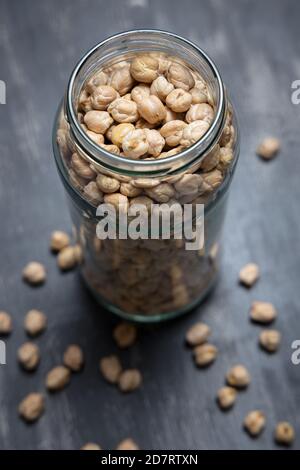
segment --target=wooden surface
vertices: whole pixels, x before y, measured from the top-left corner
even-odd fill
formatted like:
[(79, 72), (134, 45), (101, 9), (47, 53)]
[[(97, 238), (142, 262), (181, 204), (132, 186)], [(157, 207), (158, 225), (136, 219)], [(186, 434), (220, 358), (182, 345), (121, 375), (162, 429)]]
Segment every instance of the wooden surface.
[[(299, 309), (299, 277), (300, 269), (299, 238), (300, 165), (299, 148), (300, 106), (291, 105), (290, 86), (292, 81), (300, 78), (299, 2), (290, 0), (249, 1), (245, 0), (184, 1), (172, 0), (51, 0), (0, 0), (0, 79), (7, 83), (7, 105), (0, 105), (0, 216), (0, 309), (11, 312), (14, 322), (14, 333), (6, 340), (8, 364), (0, 366), (0, 449), (77, 449), (87, 441), (98, 441), (104, 449), (114, 448), (121, 439), (131, 435), (143, 449), (271, 449), (273, 427), (278, 420), (289, 420), (296, 427), (297, 437), (294, 448), (300, 448), (300, 366), (291, 365), (291, 341), (300, 338)], [(63, 190), (54, 165), (50, 140), (53, 117), (73, 66), (85, 51), (108, 35), (135, 27), (151, 27), (170, 30), (193, 40), (207, 51), (217, 63), (239, 113), (242, 132), (241, 158), (232, 188), (224, 235), (224, 255), (221, 279), (213, 295), (195, 312), (174, 322), (140, 331), (137, 345), (122, 355), (123, 364), (140, 368), (144, 377), (143, 388), (125, 397), (104, 382), (97, 370), (100, 356), (118, 351), (111, 338), (111, 330), (116, 321), (96, 304), (84, 287), (77, 272), (61, 275), (56, 268), (55, 259), (47, 250), (50, 231), (59, 228), (70, 230), (71, 226)], [(61, 393), (47, 397), (45, 414), (36, 424), (28, 426), (17, 417), (17, 404), (28, 392), (44, 390), (44, 376), (52, 366), (60, 363), (63, 350), (71, 341), (82, 345), (86, 355), (86, 367), (82, 373), (73, 376), (71, 385)], [(31, 374), (20, 371), (16, 361), (16, 349), (26, 338), (22, 325), (25, 312), (31, 308), (40, 308), (48, 314), (49, 330), (36, 340), (42, 350), (42, 360), (38, 372)], [(253, 299), (272, 301), (279, 310), (276, 325), (284, 337), (280, 353), (270, 356), (256, 346), (260, 327), (249, 324), (247, 311)], [(184, 335), (188, 326), (201, 319), (213, 328), (213, 341), (221, 351), (214, 366), (204, 371), (195, 370), (189, 350), (184, 345)], [(252, 383), (248, 390), (239, 394), (235, 408), (228, 413), (221, 413), (214, 400), (216, 392), (223, 383), (225, 371), (235, 363), (244, 363), (252, 374)], [(21, 281), (21, 269), (32, 258), (45, 263), (49, 274), (46, 285), (37, 289), (30, 288)], [(263, 409), (267, 416), (267, 427), (262, 436), (253, 441), (242, 430), (242, 419), (251, 409)], [(282, 138), (282, 151), (276, 160), (265, 164), (255, 156), (255, 149), (260, 139), (270, 133)], [(258, 262), (262, 272), (261, 280), (250, 292), (237, 285), (238, 270), (248, 261)]]

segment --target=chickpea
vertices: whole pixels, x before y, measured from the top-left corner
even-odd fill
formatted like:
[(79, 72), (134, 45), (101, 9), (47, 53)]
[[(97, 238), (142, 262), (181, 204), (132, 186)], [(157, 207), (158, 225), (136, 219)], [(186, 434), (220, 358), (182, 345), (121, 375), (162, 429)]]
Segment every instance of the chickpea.
[(105, 85), (104, 85), (97, 87), (93, 92), (91, 96), (91, 104), (93, 108), (93, 109), (100, 110), (106, 110), (109, 104), (113, 101), (118, 98), (119, 94), (118, 93), (113, 87)]
[(91, 98), (88, 92), (84, 89), (80, 94), (78, 102), (78, 109), (86, 113), (87, 112), (91, 110), (92, 110), (91, 99)]
[(144, 119), (143, 118), (139, 118), (135, 125), (136, 130), (137, 129), (151, 129), (155, 128), (156, 125), (155, 124), (151, 124)]
[(167, 106), (173, 111), (179, 113), (187, 111), (190, 107), (192, 102), (192, 98), (191, 94), (182, 89), (178, 89), (180, 88), (174, 90), (167, 96), (166, 101)]
[(167, 106), (165, 107), (166, 111), (166, 116), (164, 120), (162, 122), (163, 125), (167, 123), (168, 122), (176, 120), (184, 120), (185, 114), (183, 113), (176, 113), (170, 109)]
[(191, 73), (188, 68), (183, 65), (176, 63), (174, 63), (169, 66), (167, 74), (167, 78), (169, 82), (173, 84), (175, 88), (179, 88), (188, 91), (195, 86), (195, 81), (192, 74)]
[(205, 172), (210, 171), (216, 167), (219, 163), (220, 157), (220, 148), (219, 144), (216, 144), (214, 148), (210, 151), (208, 155), (206, 155), (201, 164), (200, 168)]
[(199, 88), (195, 86), (194, 88), (193, 88), (189, 91), (192, 96), (192, 104), (206, 103), (208, 98), (207, 99), (207, 95)]
[(123, 194), (123, 195), (131, 198), (139, 196), (142, 192), (142, 189), (138, 188), (134, 186), (129, 182), (130, 183), (124, 183), (126, 182), (122, 183), (121, 184), (120, 189), (120, 193)]
[(122, 145), (123, 140), (127, 133), (134, 130), (135, 128), (133, 124), (127, 123), (121, 123), (113, 128), (111, 135), (111, 140), (115, 146), (121, 147)]
[(83, 192), (86, 198), (93, 204), (98, 204), (103, 201), (103, 194), (102, 192), (95, 181), (90, 181), (84, 188)]
[(149, 97), (138, 103), (138, 111), (143, 118), (151, 124), (155, 124), (160, 122), (166, 117), (166, 112), (165, 108), (163, 104), (157, 96), (151, 95)]
[(123, 140), (122, 145), (123, 150), (125, 156), (133, 159), (137, 159), (141, 156), (148, 152), (149, 146), (147, 138), (144, 129), (138, 129), (128, 132)]
[(90, 139), (94, 142), (99, 145), (102, 145), (104, 142), (104, 136), (102, 134), (98, 134), (92, 131), (86, 130), (86, 133)]
[(96, 174), (90, 166), (87, 161), (82, 158), (79, 154), (75, 153), (73, 153), (71, 159), (71, 165), (76, 174), (82, 178), (89, 180), (93, 179), (96, 175)]
[(183, 133), (183, 129), (188, 126), (187, 125), (184, 121), (178, 120), (173, 120), (163, 125), (160, 130), (161, 135), (165, 138), (167, 146), (174, 147), (178, 146), (182, 138)]
[(184, 174), (179, 181), (176, 182), (174, 186), (177, 192), (181, 195), (197, 195), (201, 186), (202, 186), (203, 182), (201, 175), (197, 174)]
[(117, 124), (112, 124), (106, 132), (105, 135), (106, 138), (111, 141), (112, 137), (112, 132), (114, 128), (115, 128)]
[(154, 80), (151, 85), (150, 90), (151, 94), (157, 96), (161, 101), (165, 102), (166, 98), (174, 89), (174, 85), (168, 82), (166, 78), (164, 76), (160, 76)]
[(131, 91), (131, 99), (137, 103), (150, 96), (150, 87), (146, 84), (140, 83), (140, 84), (134, 87)]
[(120, 154), (120, 150), (118, 146), (114, 145), (112, 145), (102, 144), (101, 147), (105, 149), (107, 151), (111, 153), (117, 154), (118, 155)]
[(159, 60), (155, 57), (148, 55), (144, 54), (136, 57), (132, 62), (130, 67), (130, 71), (133, 78), (138, 81), (144, 83), (150, 83), (157, 78), (158, 74), (159, 64)]
[(151, 178), (137, 178), (132, 180), (132, 185), (138, 188), (146, 189), (150, 189), (160, 184), (160, 180), (159, 179)]
[(130, 203), (130, 207), (134, 206), (135, 205), (140, 205), (144, 206), (147, 210), (149, 213), (151, 210), (153, 202), (151, 198), (143, 195), (136, 197), (131, 199)]
[(93, 93), (94, 90), (98, 87), (104, 85), (106, 85), (108, 81), (108, 76), (105, 72), (101, 71), (92, 76), (92, 78), (85, 84), (85, 88), (88, 93)]
[(84, 117), (84, 121), (88, 128), (90, 130), (96, 133), (103, 134), (104, 134), (113, 122), (113, 120), (109, 114), (109, 113), (105, 111), (100, 111), (92, 110), (88, 112), (87, 112)]
[(126, 94), (130, 91), (134, 84), (134, 81), (130, 73), (129, 67), (127, 64), (126, 66), (116, 69), (112, 74), (109, 80), (108, 84), (112, 87), (122, 96)]
[(104, 202), (107, 204), (111, 204), (120, 212), (127, 212), (128, 208), (128, 199), (126, 196), (119, 193), (115, 193), (111, 194), (105, 194), (104, 197)]
[(148, 151), (149, 154), (154, 156), (154, 157), (158, 156), (161, 152), (165, 144), (165, 140), (159, 132), (160, 131), (154, 130), (156, 129), (151, 130), (146, 128), (147, 129), (144, 129), (149, 146)]
[(96, 182), (99, 189), (104, 193), (113, 193), (119, 190), (120, 185), (119, 181), (111, 177), (105, 175), (99, 174), (96, 179)]
[(190, 123), (197, 120), (200, 120), (207, 121), (210, 125), (214, 117), (214, 113), (213, 109), (209, 104), (205, 103), (200, 103), (198, 104), (192, 105), (186, 114), (186, 120), (189, 124)]
[(223, 178), (222, 174), (219, 170), (215, 169), (211, 171), (206, 173), (203, 173), (204, 184), (205, 192), (211, 192), (218, 188), (221, 184), (223, 180)]
[(185, 147), (192, 145), (200, 139), (206, 133), (210, 126), (209, 125), (206, 121), (198, 120), (194, 121), (187, 126), (183, 131), (183, 135), (180, 144), (184, 146)]
[(221, 147), (220, 150), (220, 156), (218, 168), (219, 168), (224, 171), (231, 163), (233, 159), (233, 153), (232, 149), (224, 147)]
[(157, 186), (151, 189), (147, 189), (145, 190), (146, 194), (154, 200), (160, 203), (165, 203), (167, 202), (174, 196), (175, 192), (173, 186), (168, 183), (162, 183)]
[(114, 119), (116, 121), (120, 123), (131, 123), (137, 121), (139, 117), (137, 105), (134, 101), (130, 101), (123, 98), (118, 98), (109, 105), (108, 111)]
[(167, 71), (170, 64), (170, 59), (169, 61), (168, 56), (164, 53), (156, 52), (155, 52), (148, 54), (153, 58), (154, 58), (159, 61), (158, 72), (160, 74), (165, 74)]

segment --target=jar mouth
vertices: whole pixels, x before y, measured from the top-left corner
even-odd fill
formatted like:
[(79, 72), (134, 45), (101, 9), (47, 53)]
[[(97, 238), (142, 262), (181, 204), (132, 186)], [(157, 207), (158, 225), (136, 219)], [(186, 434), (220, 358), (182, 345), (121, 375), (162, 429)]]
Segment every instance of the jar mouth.
[[(202, 160), (219, 139), (225, 125), (226, 111), (226, 99), (224, 85), (217, 67), (205, 52), (194, 43), (173, 33), (161, 30), (151, 29), (140, 29), (122, 32), (112, 36), (99, 43), (88, 51), (75, 67), (69, 81), (64, 105), (65, 113), (76, 146), (91, 162), (105, 167), (110, 171), (132, 176), (169, 176), (186, 171), (189, 167)], [(168, 52), (172, 56), (182, 58), (185, 53), (189, 59), (185, 58), (186, 62), (200, 63), (207, 68), (217, 101), (215, 105), (215, 113), (214, 118), (207, 132), (196, 142), (191, 146), (172, 156), (151, 160), (134, 160), (112, 153), (101, 147), (89, 138), (78, 121), (76, 106), (78, 96), (82, 86), (93, 67), (94, 58), (101, 58), (103, 65), (110, 59), (114, 57), (122, 58), (125, 52), (133, 51), (138, 52)], [(170, 48), (175, 49), (170, 53)]]

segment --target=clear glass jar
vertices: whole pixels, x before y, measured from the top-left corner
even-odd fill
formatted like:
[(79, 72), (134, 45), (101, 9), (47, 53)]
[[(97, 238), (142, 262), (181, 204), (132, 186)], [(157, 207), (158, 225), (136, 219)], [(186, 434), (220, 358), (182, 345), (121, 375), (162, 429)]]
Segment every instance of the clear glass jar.
[[(71, 76), (64, 101), (59, 108), (55, 122), (53, 136), (53, 147), (58, 170), (66, 190), (72, 218), (83, 253), (81, 272), (86, 283), (100, 303), (112, 312), (124, 318), (144, 322), (160, 321), (171, 318), (188, 311), (202, 300), (214, 285), (218, 274), (221, 233), (229, 187), (232, 179), (239, 152), (238, 128), (235, 114), (216, 66), (202, 50), (192, 43), (176, 35), (167, 32), (152, 30), (140, 30), (121, 33), (102, 42), (88, 52), (76, 66)], [(97, 70), (106, 67), (118, 67), (119, 61), (130, 61), (135, 53), (146, 52), (166, 54), (186, 63), (194, 70), (199, 72), (207, 84), (207, 92), (215, 111), (214, 119), (206, 134), (192, 146), (175, 155), (152, 160), (133, 160), (111, 153), (91, 140), (83, 129), (77, 115), (78, 100), (83, 86)], [(205, 204), (205, 237), (203, 250), (186, 250), (184, 240), (171, 238), (147, 239), (98, 239), (96, 233), (96, 228), (99, 218), (96, 214), (97, 206), (102, 203), (87, 187), (100, 174), (113, 176), (120, 183), (136, 181), (141, 178), (151, 183), (154, 179), (165, 185), (169, 193), (162, 201), (159, 192), (155, 191), (153, 203), (175, 201), (181, 204)], [(87, 162), (85, 171), (80, 173), (72, 161), (74, 152)], [(192, 177), (204, 183), (197, 191), (188, 184)], [(141, 195), (150, 195), (145, 188)]]

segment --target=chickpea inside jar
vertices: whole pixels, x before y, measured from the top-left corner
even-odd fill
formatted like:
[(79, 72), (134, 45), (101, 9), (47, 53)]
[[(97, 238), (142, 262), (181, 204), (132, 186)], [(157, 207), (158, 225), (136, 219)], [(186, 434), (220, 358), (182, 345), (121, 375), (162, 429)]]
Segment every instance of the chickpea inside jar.
[[(238, 128), (234, 111), (217, 68), (208, 56), (196, 45), (174, 34), (153, 30), (140, 30), (121, 33), (102, 42), (88, 52), (76, 66), (71, 76), (63, 104), (59, 108), (54, 127), (53, 144), (56, 163), (67, 194), (72, 219), (83, 254), (81, 268), (83, 278), (98, 301), (107, 309), (124, 318), (144, 322), (162, 321), (189, 311), (204, 299), (216, 282), (219, 266), (221, 234), (227, 198), (239, 152)], [(171, 224), (168, 236), (162, 232), (154, 239), (148, 230), (148, 236), (139, 237), (121, 236), (117, 229), (115, 237), (99, 236), (99, 222), (104, 219), (102, 209), (108, 205), (116, 210), (118, 226), (125, 215), (129, 221), (137, 204), (144, 206), (148, 219), (159, 207), (202, 207), (204, 212), (203, 245), (198, 249), (187, 249), (186, 238), (176, 236), (175, 226)], [(193, 214), (191, 225), (197, 230), (197, 220)]]

